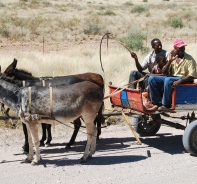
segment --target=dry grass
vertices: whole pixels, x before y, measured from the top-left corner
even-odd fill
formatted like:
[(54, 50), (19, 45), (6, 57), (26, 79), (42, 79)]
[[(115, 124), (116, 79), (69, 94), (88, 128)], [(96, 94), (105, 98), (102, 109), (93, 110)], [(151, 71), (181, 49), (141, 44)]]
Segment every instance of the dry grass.
[[(57, 76), (73, 74), (87, 72), (93, 72), (101, 74), (105, 80), (106, 92), (106, 96), (108, 93), (108, 89), (107, 85), (111, 80), (115, 86), (120, 86), (128, 83), (129, 74), (131, 70), (136, 69), (133, 58), (132, 58), (127, 50), (120, 45), (113, 43), (112, 44), (110, 39), (108, 51), (105, 42), (103, 43), (102, 48), (101, 56), (104, 72), (102, 71), (100, 63), (99, 52), (99, 45), (94, 49), (87, 49), (82, 46), (76, 46), (73, 48), (68, 49), (63, 52), (60, 52), (44, 54), (38, 52), (24, 53), (14, 53), (7, 55), (1, 57), (1, 61), (2, 71), (12, 62), (13, 58), (18, 58), (18, 68), (24, 69), (30, 71), (35, 76)], [(197, 54), (196, 49), (197, 44), (188, 44), (185, 50), (195, 58), (197, 58)], [(163, 47), (169, 51), (172, 47), (172, 43), (168, 45), (164, 42)], [(137, 53), (141, 62), (146, 53), (142, 54), (139, 50)], [(109, 106), (109, 101), (107, 100), (107, 106)]]
[[(60, 0), (9, 0), (5, 2), (1, 0), (0, 7), (0, 21), (3, 26), (0, 31), (0, 37), (7, 38), (12, 42), (21, 41), (30, 41), (34, 40), (38, 42), (42, 41), (43, 33), (47, 42), (56, 41), (80, 41), (94, 39), (98, 40), (106, 31), (109, 31), (118, 37), (123, 37), (131, 28), (137, 28), (147, 35), (147, 39), (149, 40), (155, 36), (164, 39), (186, 36), (195, 37), (197, 26), (196, 21), (197, 15), (196, 10), (197, 4), (193, 1), (186, 1), (182, 2), (174, 0), (167, 1), (157, 0), (158, 1), (148, 0), (148, 2), (143, 2), (143, 0), (124, 0), (120, 1), (116, 0), (111, 1), (105, 0), (100, 0), (96, 1), (88, 0), (81, 1), (77, 0), (64, 1)], [(183, 26), (182, 28), (173, 28), (169, 23), (170, 19), (175, 17), (181, 19)]]
[[(2, 26), (0, 29), (0, 41), (1, 65), (3, 70), (12, 62), (14, 58), (18, 59), (18, 67), (30, 71), (35, 76), (56, 76), (87, 72), (95, 72), (103, 75), (105, 79), (106, 89), (106, 95), (108, 94), (108, 90), (107, 86), (110, 80), (114, 85), (119, 86), (128, 83), (129, 74), (135, 67), (133, 60), (127, 50), (113, 40), (109, 40), (109, 45), (107, 50), (106, 39), (102, 46), (102, 61), (105, 73), (101, 70), (99, 52), (100, 40), (106, 31), (113, 33), (116, 38), (123, 38), (133, 28), (140, 30), (146, 37), (144, 45), (150, 48), (150, 40), (156, 37), (160, 38), (163, 44), (163, 49), (171, 50), (174, 39), (178, 37), (182, 38), (188, 45), (186, 51), (197, 59), (196, 42), (196, 34), (197, 26), (196, 22), (197, 14), (196, 12), (197, 4), (191, 1), (185, 2), (175, 1), (149, 0), (146, 3), (141, 0), (115, 0), (111, 1), (107, 0), (100, 0), (96, 1), (86, 0), (81, 1), (77, 0), (70, 0), (66, 1), (60, 0), (8, 0), (5, 2), (0, 0), (0, 22)], [(169, 20), (174, 17), (181, 19), (183, 24), (183, 28), (174, 28), (169, 25)], [(143, 53), (137, 52), (140, 62), (147, 53)], [(109, 98), (106, 101), (106, 108), (110, 107)], [(141, 9), (146, 8), (142, 12), (137, 9)], [(134, 13), (131, 9), (136, 9)], [(42, 46), (43, 38), (45, 42)]]

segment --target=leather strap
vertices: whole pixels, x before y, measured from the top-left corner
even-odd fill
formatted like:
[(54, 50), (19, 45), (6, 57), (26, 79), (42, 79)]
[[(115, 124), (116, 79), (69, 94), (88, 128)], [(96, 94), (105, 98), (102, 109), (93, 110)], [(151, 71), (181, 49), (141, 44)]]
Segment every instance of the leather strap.
[(45, 80), (42, 80), (42, 84), (44, 88), (45, 86)]
[(31, 113), (32, 100), (31, 97), (31, 87), (28, 87), (28, 90), (29, 94), (28, 92), (29, 100), (29, 105), (28, 103), (29, 107), (29, 113)]
[(53, 117), (53, 99), (52, 95), (53, 91), (53, 89), (50, 85), (49, 89), (50, 91), (50, 117)]
[(22, 83), (22, 87), (25, 87), (26, 85), (25, 81), (23, 79)]

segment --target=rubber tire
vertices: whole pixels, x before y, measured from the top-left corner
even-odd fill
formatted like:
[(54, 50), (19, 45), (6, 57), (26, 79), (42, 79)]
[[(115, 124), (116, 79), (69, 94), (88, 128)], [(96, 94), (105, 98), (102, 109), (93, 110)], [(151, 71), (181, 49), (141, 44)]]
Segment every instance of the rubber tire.
[(183, 145), (186, 151), (190, 153), (192, 155), (197, 156), (197, 120), (192, 122), (186, 127), (186, 128), (183, 135), (182, 139)]
[(149, 125), (153, 124), (152, 125), (154, 126), (150, 126), (148, 129), (145, 127), (143, 127), (142, 116), (140, 115), (135, 115), (135, 119), (132, 121), (132, 125), (136, 132), (141, 136), (152, 136), (156, 134), (159, 130), (161, 126), (161, 123), (160, 122), (156, 122), (154, 121), (155, 119), (160, 120), (161, 120), (161, 118), (160, 114), (152, 114), (153, 121), (148, 123), (150, 124)]

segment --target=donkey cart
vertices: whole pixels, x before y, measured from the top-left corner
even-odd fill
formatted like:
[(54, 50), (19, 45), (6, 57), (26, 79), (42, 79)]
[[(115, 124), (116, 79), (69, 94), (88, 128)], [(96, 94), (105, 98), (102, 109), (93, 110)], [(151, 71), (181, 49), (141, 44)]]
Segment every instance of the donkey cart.
[[(159, 130), (162, 124), (164, 124), (175, 128), (185, 130), (182, 138), (183, 145), (186, 151), (193, 155), (197, 155), (197, 119), (194, 111), (197, 110), (197, 84), (186, 84), (178, 86), (174, 89), (172, 96), (172, 108), (167, 112), (147, 109), (143, 102), (144, 102), (144, 97), (142, 92), (140, 89), (118, 88), (110, 84), (109, 87), (110, 95), (109, 95), (112, 106), (115, 110), (117, 108), (125, 110), (130, 113), (126, 113), (133, 117), (132, 123), (133, 127), (138, 134), (142, 136), (152, 136), (156, 134)], [(163, 119), (167, 117), (174, 118), (178, 118), (186, 121), (185, 125), (180, 124), (176, 123)], [(177, 117), (173, 117), (172, 114), (179, 112), (183, 112), (192, 111), (185, 116)]]

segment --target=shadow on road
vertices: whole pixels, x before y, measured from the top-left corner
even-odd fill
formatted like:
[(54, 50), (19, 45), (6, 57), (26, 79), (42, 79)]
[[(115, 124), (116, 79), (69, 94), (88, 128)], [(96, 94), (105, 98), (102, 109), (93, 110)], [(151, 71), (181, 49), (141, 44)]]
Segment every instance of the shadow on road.
[[(107, 165), (134, 162), (140, 161), (146, 159), (151, 156), (150, 149), (157, 149), (163, 152), (174, 155), (175, 154), (183, 154), (185, 151), (182, 142), (182, 135), (162, 134), (157, 134), (156, 136), (140, 137), (142, 145), (137, 144), (135, 137), (115, 138), (103, 138), (97, 141), (97, 151), (100, 154), (94, 155), (92, 159), (88, 159), (86, 165)], [(85, 147), (86, 141), (79, 141), (81, 142), (76, 142), (74, 146), (70, 149), (65, 149), (65, 143), (53, 143), (51, 147), (43, 148), (41, 146), (41, 155), (43, 159), (40, 164), (46, 167), (49, 165), (62, 166), (71, 165), (75, 165), (80, 163), (79, 159), (82, 155)], [(147, 152), (147, 156), (143, 156), (138, 153), (138, 149), (144, 149), (143, 154)], [(0, 163), (18, 162), (20, 160), (16, 160), (4, 161)]]
[(162, 151), (173, 155), (176, 154), (180, 154), (185, 152), (185, 150), (183, 146), (182, 139), (182, 135), (178, 135), (164, 134), (157, 134), (157, 136), (153, 137), (142, 137), (140, 138), (143, 143), (151, 147), (153, 147)]
[[(83, 165), (110, 165), (124, 163), (135, 162), (143, 160), (147, 158), (148, 157), (137, 155), (125, 155), (123, 156), (102, 156), (94, 157), (90, 159), (87, 160), (87, 162), (82, 164)], [(41, 165), (42, 163), (46, 168), (47, 166), (48, 165), (65, 166), (76, 165), (81, 164), (79, 159), (63, 159), (47, 160), (45, 157), (45, 159), (41, 161)]]
[[(97, 151), (103, 155), (101, 156), (94, 156), (93, 159), (88, 159), (87, 165), (107, 165), (125, 163), (130, 162), (134, 162), (146, 159), (152, 155), (148, 151), (150, 147), (151, 147), (173, 155), (176, 154), (183, 154), (185, 150), (182, 143), (182, 135), (161, 134), (157, 134), (157, 136), (140, 137), (142, 145), (137, 145), (135, 138), (128, 137), (126, 138), (110, 138), (100, 139), (97, 143)], [(81, 156), (84, 150), (85, 145), (85, 141), (76, 142), (75, 146), (70, 149), (60, 148), (61, 149), (56, 149), (52, 147), (42, 150), (42, 154), (46, 154), (43, 161), (42, 162), (45, 166), (49, 164), (59, 166), (72, 165), (79, 164), (79, 159), (64, 159), (71, 155), (76, 155), (76, 157)], [(147, 156), (133, 155), (132, 151), (136, 151), (138, 149), (143, 149), (145, 148), (147, 152)], [(58, 155), (50, 157), (48, 154), (53, 154), (55, 153), (59, 153)], [(118, 155), (122, 152), (127, 155)], [(61, 156), (65, 158), (62, 159), (57, 159)], [(59, 146), (61, 144), (56, 144)]]

